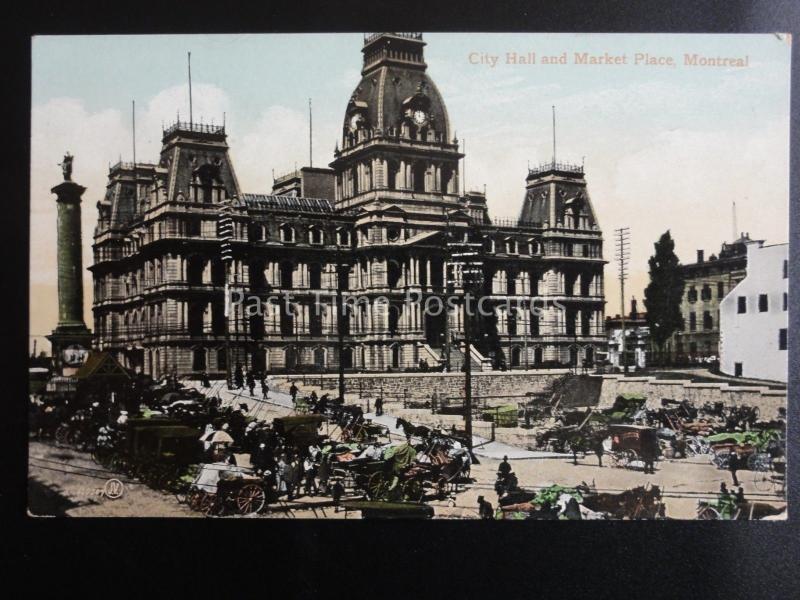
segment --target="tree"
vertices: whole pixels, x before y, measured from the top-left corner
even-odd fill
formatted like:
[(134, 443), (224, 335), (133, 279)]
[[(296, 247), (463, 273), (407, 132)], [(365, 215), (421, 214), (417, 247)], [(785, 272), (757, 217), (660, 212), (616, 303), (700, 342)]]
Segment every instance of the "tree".
[(683, 319), (680, 309), (683, 293), (684, 279), (680, 266), (680, 262), (674, 251), (675, 244), (668, 229), (654, 245), (655, 254), (649, 258), (649, 268), (650, 282), (644, 292), (644, 303), (647, 310), (647, 320), (650, 331), (650, 336), (659, 348), (659, 353), (663, 355), (664, 345), (674, 333), (683, 327)]

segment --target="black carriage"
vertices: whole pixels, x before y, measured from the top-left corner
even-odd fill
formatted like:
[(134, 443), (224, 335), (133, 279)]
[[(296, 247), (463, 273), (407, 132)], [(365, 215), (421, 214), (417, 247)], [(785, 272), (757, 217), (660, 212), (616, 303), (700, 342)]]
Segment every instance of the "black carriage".
[(611, 424), (608, 429), (609, 440), (606, 445), (614, 465), (620, 467), (628, 467), (648, 456), (654, 459), (660, 455), (660, 446), (656, 429), (651, 427), (636, 425)]

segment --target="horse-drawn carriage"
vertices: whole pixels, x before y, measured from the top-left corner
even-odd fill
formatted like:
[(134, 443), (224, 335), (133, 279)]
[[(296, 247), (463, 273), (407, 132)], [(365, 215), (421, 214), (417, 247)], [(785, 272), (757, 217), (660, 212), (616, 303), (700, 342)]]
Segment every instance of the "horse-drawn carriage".
[(219, 516), (230, 513), (244, 515), (259, 513), (275, 495), (274, 490), (263, 477), (256, 475), (251, 469), (220, 462), (203, 465), (192, 485), (186, 501), (190, 508), (201, 512), (207, 516)]
[(421, 502), (427, 490), (432, 488), (438, 497), (444, 497), (448, 486), (458, 481), (469, 468), (470, 461), (466, 449), (462, 452), (449, 448), (444, 440), (429, 440), (419, 452), (409, 443), (393, 446), (387, 446), (377, 452), (334, 464), (333, 475), (341, 478), (347, 488), (363, 492), (366, 497), (373, 500)]
[(177, 491), (181, 486), (181, 478), (189, 466), (200, 462), (202, 450), (199, 440), (201, 433), (199, 429), (184, 425), (174, 419), (162, 418), (128, 419), (122, 428), (114, 430), (105, 427), (98, 438), (98, 442), (93, 452), (93, 458), (101, 465), (111, 470), (124, 473), (141, 480), (152, 487)]
[(644, 466), (643, 458), (655, 460), (661, 453), (656, 429), (652, 427), (637, 425), (612, 424), (607, 428), (608, 437), (603, 443), (606, 452), (611, 458), (612, 462), (615, 466), (624, 468), (638, 466), (637, 462)]

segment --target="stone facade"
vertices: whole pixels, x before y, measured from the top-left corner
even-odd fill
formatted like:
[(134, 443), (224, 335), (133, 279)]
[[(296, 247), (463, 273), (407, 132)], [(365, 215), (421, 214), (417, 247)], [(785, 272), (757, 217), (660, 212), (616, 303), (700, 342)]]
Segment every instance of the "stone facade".
[[(349, 371), (401, 371), (421, 365), (458, 371), (465, 361), (462, 264), (452, 259), (454, 244), (477, 244), (484, 279), (477, 292), (487, 313), (475, 320), (472, 362), (475, 369), (545, 367), (591, 362), (605, 343), (602, 238), (581, 167), (554, 162), (529, 170), (520, 218), (509, 223), (490, 219), (484, 194), (460, 192), (460, 153), (441, 94), (426, 72), (421, 34), (385, 33), (365, 38), (362, 77), (346, 106), (342, 134), (328, 169), (304, 168), (277, 179), (271, 194), (242, 193), (228, 153), (225, 128), (179, 122), (165, 131), (158, 164), (117, 164), (110, 171), (106, 197), (99, 202), (94, 244), (96, 346), (111, 352), (124, 364), (158, 376), (168, 371), (221, 373), (233, 364), (270, 372), (329, 371), (342, 364)], [(233, 219), (233, 236), (226, 240), (231, 262), (222, 262), (221, 219)], [(236, 304), (226, 317), (224, 289), (260, 299)], [(458, 300), (437, 314), (436, 308), (446, 295)], [(337, 311), (340, 292), (344, 306), (341, 320)]]
[(724, 242), (718, 256), (712, 254), (707, 260), (702, 249), (697, 252), (697, 262), (681, 266), (684, 277), (684, 293), (681, 305), (681, 312), (684, 321), (682, 330), (674, 334), (664, 349), (679, 362), (687, 361), (694, 362), (706, 359), (715, 360), (719, 358), (720, 324), (719, 304), (730, 291), (745, 277), (747, 261), (747, 244), (750, 240), (746, 234), (742, 234), (741, 238), (729, 244)]

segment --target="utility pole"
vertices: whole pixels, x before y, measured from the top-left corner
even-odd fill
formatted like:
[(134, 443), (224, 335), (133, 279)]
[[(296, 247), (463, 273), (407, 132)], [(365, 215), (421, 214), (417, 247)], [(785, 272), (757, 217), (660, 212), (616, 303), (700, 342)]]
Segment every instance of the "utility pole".
[[(337, 277), (336, 297), (337, 307), (337, 327), (338, 373), (338, 389), (339, 397), (344, 401), (345, 389), (345, 381), (343, 356), (344, 350), (344, 306), (342, 288), (343, 267), (342, 263), (341, 254), (340, 240), (336, 237), (336, 259), (337, 265), (336, 269)], [(335, 228), (332, 235), (336, 236)]]
[(229, 389), (233, 388), (231, 362), (232, 364), (230, 337), (230, 319), (231, 307), (230, 298), (231, 288), (230, 283), (231, 279), (233, 255), (231, 242), (235, 236), (233, 219), (230, 213), (230, 205), (226, 204), (222, 209), (219, 215), (218, 226), (218, 237), (221, 241), (220, 250), (220, 257), (225, 267), (224, 305), (225, 327), (225, 340), (226, 374)]
[(626, 352), (625, 306), (625, 297), (624, 286), (627, 275), (627, 266), (630, 255), (630, 234), (629, 227), (615, 229), (616, 243), (616, 253), (615, 257), (618, 262), (618, 275), (620, 283), (621, 321), (621, 339), (620, 350), (624, 373), (628, 374), (628, 368)]
[(456, 251), (450, 253), (454, 263), (461, 266), (462, 279), (461, 281), (464, 291), (463, 321), (464, 325), (464, 347), (465, 395), (464, 402), (465, 424), (465, 433), (469, 450), (473, 448), (472, 427), (472, 413), (471, 356), (472, 334), (471, 320), (472, 312), (469, 301), (473, 292), (479, 288), (482, 280), (483, 270), (483, 264), (479, 257), (479, 250), (483, 244), (466, 241), (452, 244)]

